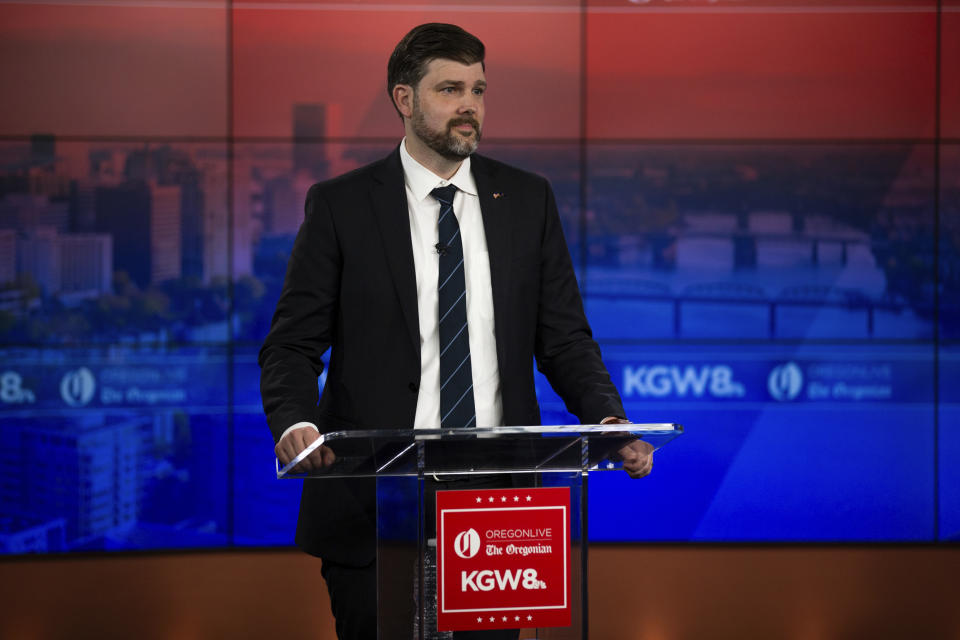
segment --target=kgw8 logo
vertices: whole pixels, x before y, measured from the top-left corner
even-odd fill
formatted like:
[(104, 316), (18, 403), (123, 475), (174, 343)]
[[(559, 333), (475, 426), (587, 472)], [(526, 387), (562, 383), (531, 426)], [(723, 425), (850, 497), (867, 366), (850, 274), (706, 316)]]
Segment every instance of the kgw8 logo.
[(498, 570), (476, 570), (469, 572), (461, 571), (461, 591), (490, 591), (494, 589), (503, 590), (508, 589), (515, 590), (519, 587), (529, 590), (545, 589), (547, 585), (543, 580), (539, 580), (535, 569), (529, 568), (528, 569), (506, 570), (502, 572)]

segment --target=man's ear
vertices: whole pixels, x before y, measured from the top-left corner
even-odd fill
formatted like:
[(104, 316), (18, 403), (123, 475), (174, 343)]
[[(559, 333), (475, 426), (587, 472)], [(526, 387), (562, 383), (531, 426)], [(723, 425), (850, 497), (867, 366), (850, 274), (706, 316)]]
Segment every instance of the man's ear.
[(405, 118), (412, 118), (414, 99), (414, 93), (413, 89), (410, 85), (398, 84), (393, 87), (392, 96), (395, 106)]

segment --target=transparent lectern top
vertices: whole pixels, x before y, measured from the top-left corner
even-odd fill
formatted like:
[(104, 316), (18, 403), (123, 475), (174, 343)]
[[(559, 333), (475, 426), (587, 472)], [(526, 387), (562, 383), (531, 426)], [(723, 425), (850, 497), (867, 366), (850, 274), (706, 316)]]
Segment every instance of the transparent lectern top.
[[(323, 434), (287, 466), (277, 469), (277, 478), (300, 478), (402, 476), (540, 472), (613, 470), (623, 467), (618, 451), (628, 444), (641, 440), (657, 449), (684, 432), (681, 425), (669, 423), (629, 424), (495, 427), (459, 429), (390, 429), (328, 432)], [(331, 447), (336, 457), (335, 463), (321, 471), (308, 474), (293, 474), (288, 471), (322, 444)]]

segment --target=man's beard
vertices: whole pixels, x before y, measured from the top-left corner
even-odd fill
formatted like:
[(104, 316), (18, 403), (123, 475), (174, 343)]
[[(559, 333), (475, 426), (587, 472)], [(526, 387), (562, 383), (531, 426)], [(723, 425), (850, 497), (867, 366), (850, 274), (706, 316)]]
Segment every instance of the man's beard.
[[(463, 160), (476, 151), (481, 137), (481, 132), (479, 122), (471, 116), (464, 116), (448, 120), (445, 131), (431, 130), (417, 104), (413, 114), (412, 123), (413, 131), (417, 137), (425, 143), (428, 147), (447, 160), (456, 161)], [(456, 133), (453, 128), (463, 124), (470, 124), (474, 130), (474, 134), (468, 138)]]

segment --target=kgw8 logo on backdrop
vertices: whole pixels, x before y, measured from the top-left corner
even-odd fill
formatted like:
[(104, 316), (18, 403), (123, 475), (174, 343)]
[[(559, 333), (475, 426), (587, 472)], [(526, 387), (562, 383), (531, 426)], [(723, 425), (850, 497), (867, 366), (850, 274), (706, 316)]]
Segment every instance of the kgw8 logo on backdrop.
[(735, 379), (733, 369), (727, 365), (715, 365), (711, 364), (682, 366), (662, 364), (649, 365), (625, 366), (623, 370), (623, 380), (622, 387), (625, 397), (635, 396), (657, 398), (677, 397), (708, 398), (741, 398), (745, 396), (745, 386)]
[(437, 491), (437, 512), (438, 630), (455, 630), (566, 626), (570, 625), (570, 564), (569, 489), (563, 488)]

